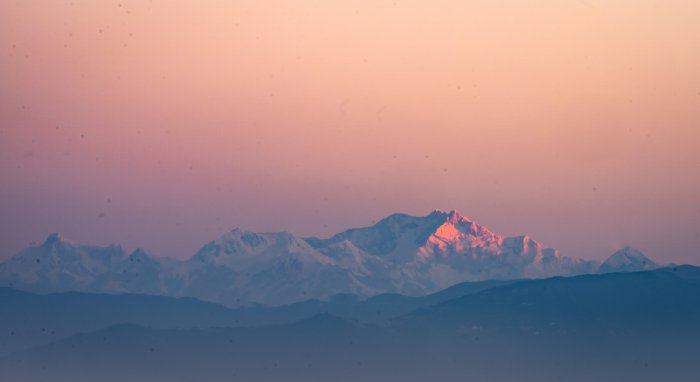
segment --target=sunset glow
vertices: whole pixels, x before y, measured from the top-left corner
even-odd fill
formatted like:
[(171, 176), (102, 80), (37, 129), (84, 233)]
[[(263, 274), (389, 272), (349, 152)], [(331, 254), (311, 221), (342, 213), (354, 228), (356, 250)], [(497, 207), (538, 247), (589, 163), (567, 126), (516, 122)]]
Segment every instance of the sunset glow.
[(583, 1), (437, 1), (226, 1), (2, 1), (0, 9), (0, 256), (2, 260), (56, 230), (79, 242), (144, 247), (157, 254), (185, 258), (209, 240), (233, 228), (324, 236), (352, 226), (364, 226), (396, 210), (422, 216), (435, 209), (458, 209), (477, 222), (509, 236), (526, 233), (568, 255), (601, 259), (628, 243), (665, 262), (698, 262), (689, 249), (700, 246), (700, 70), (700, 1)]

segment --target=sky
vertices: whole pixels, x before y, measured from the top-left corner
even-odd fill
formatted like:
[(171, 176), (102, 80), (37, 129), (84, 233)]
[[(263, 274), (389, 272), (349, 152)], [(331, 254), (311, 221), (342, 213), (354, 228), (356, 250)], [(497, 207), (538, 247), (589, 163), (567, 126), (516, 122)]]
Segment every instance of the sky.
[(351, 227), (366, 226), (395, 211), (424, 216), (434, 209), (457, 210), (500, 235), (525, 234), (570, 256), (601, 260), (621, 246), (632, 245), (659, 262), (700, 263), (700, 1), (581, 0), (357, 1), (5, 1), (0, 2), (0, 259), (9, 258), (24, 247), (41, 243), (50, 232), (60, 232), (75, 242), (94, 244), (121, 243), (131, 250), (139, 246), (155, 254), (187, 258), (207, 242), (236, 227), (254, 231), (281, 231), (324, 237)]

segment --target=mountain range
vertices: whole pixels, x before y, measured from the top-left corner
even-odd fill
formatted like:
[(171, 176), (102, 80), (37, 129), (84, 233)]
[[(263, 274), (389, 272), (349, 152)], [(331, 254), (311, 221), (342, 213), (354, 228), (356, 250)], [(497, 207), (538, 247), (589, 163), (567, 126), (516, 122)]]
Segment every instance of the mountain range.
[(235, 229), (206, 244), (188, 260), (152, 256), (140, 248), (128, 254), (119, 244), (102, 247), (75, 244), (58, 234), (51, 234), (43, 244), (26, 248), (0, 265), (0, 285), (33, 292), (50, 293), (73, 291), (100, 293), (132, 293), (196, 298), (233, 307), (255, 304), (282, 305), (313, 299), (326, 300), (338, 294), (349, 294), (363, 298), (390, 293), (412, 296), (423, 296), (466, 281), (507, 280), (586, 274), (600, 272), (623, 272), (654, 269), (659, 266), (636, 250), (626, 246), (602, 263), (565, 256), (554, 249), (545, 247), (528, 236), (506, 237), (498, 235), (455, 211), (437, 211), (418, 217), (399, 213), (390, 215), (370, 227), (350, 229), (325, 239), (312, 237), (302, 238), (288, 232), (256, 233)]

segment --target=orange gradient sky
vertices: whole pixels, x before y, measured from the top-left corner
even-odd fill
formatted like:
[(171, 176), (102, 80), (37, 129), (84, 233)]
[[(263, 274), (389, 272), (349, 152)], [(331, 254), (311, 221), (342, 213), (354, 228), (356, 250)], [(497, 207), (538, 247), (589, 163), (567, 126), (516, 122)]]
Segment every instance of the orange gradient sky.
[(0, 259), (7, 258), (32, 242), (41, 242), (49, 232), (59, 231), (75, 241), (98, 244), (121, 242), (129, 248), (143, 247), (159, 255), (190, 256), (204, 243), (237, 226), (249, 230), (288, 230), (301, 235), (328, 235), (349, 227), (367, 225), (393, 211), (424, 215), (434, 209), (457, 209), (496, 232), (509, 235), (526, 233), (568, 255), (600, 259), (627, 243), (662, 262), (700, 262), (700, 1), (571, 0), (471, 1), (4, 1), (0, 3)]

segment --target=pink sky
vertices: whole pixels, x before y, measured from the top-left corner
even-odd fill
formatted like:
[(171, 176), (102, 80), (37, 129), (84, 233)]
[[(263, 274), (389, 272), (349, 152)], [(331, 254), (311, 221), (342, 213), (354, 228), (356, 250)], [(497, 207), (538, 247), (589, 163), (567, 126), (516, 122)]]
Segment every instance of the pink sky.
[(349, 227), (366, 225), (394, 211), (423, 215), (434, 209), (456, 209), (500, 234), (526, 234), (569, 255), (599, 259), (628, 243), (660, 261), (700, 263), (700, 19), (700, 1), (563, 0), (515, 1), (198, 1), (5, 1), (0, 5), (0, 260), (56, 230), (78, 242), (143, 247), (159, 255), (189, 256), (203, 244), (235, 226), (250, 230), (287, 230), (302, 235), (328, 235)]

